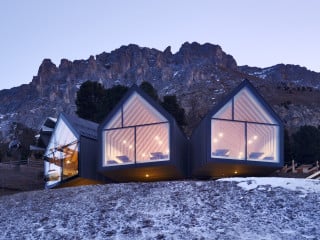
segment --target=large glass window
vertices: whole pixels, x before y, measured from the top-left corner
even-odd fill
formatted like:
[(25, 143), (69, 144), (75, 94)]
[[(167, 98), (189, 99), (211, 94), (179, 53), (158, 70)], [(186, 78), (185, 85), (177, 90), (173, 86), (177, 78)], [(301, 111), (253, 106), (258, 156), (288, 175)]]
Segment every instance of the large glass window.
[(134, 128), (121, 128), (123, 129), (110, 130), (106, 131), (105, 134), (105, 165), (112, 165), (127, 164), (134, 163)]
[(139, 163), (157, 161), (164, 161), (169, 160), (170, 151), (169, 146), (169, 125), (166, 118), (155, 109), (144, 99), (135, 92), (123, 105), (122, 107), (106, 125), (103, 138), (104, 138), (103, 152), (104, 156), (104, 166), (108, 166)]
[(49, 186), (69, 178), (78, 174), (78, 151), (79, 149), (78, 144), (78, 140), (74, 133), (70, 129), (65, 122), (61, 119), (59, 119), (58, 123), (47, 147), (45, 154), (45, 176), (47, 181), (45, 185)]
[(279, 137), (278, 131), (279, 133), (279, 127), (277, 126), (259, 124), (255, 124), (247, 123), (247, 138), (248, 160), (257, 161), (255, 160), (266, 161), (274, 161), (278, 159), (278, 155), (279, 151), (278, 146), (279, 146), (278, 142)]
[(137, 162), (139, 163), (143, 162), (154, 161), (169, 160), (169, 127), (167, 123), (162, 124), (158, 124), (146, 126), (137, 127), (137, 146), (136, 144), (137, 150)]
[[(214, 158), (224, 158), (257, 161), (274, 162), (278, 162), (280, 157), (279, 126), (275, 120), (260, 102), (248, 88), (244, 88), (231, 100), (226, 104), (216, 113), (212, 116), (211, 125), (211, 156)], [(225, 119), (231, 119), (229, 121)]]
[(212, 151), (211, 153), (212, 157), (217, 158), (245, 159), (245, 132), (244, 123), (231, 121), (216, 120), (212, 120), (211, 125), (211, 147)]

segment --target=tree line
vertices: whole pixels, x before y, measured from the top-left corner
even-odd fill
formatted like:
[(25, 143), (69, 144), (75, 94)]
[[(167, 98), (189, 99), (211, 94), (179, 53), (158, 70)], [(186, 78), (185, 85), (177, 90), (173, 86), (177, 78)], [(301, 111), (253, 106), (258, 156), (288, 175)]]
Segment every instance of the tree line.
[(287, 130), (285, 130), (284, 137), (284, 155), (285, 163), (290, 164), (292, 160), (296, 160), (294, 161), (301, 164), (312, 164), (316, 161), (320, 161), (320, 126), (317, 127), (313, 126), (306, 125), (300, 127), (297, 131), (290, 136)]
[[(97, 82), (89, 81), (85, 81), (81, 86), (77, 93), (76, 102), (76, 108), (77, 106), (76, 114), (80, 117), (100, 124), (118, 103), (130, 88), (120, 85), (116, 85), (109, 89), (105, 89), (103, 85)], [(163, 100), (160, 99), (156, 90), (149, 82), (143, 81), (139, 87), (152, 98), (157, 102), (168, 112), (175, 118), (178, 125), (182, 127), (186, 125), (186, 120), (185, 111), (179, 104), (175, 95), (167, 95), (163, 97)]]

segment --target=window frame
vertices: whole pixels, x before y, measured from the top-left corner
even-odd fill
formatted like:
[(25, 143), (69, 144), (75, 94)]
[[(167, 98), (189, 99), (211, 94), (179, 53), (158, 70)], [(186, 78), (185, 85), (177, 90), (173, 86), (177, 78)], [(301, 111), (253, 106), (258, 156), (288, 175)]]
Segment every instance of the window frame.
[[(245, 88), (240, 90), (237, 94), (233, 96), (221, 107), (211, 116), (210, 121), (210, 147), (209, 145), (210, 154), (209, 155), (211, 159), (220, 159), (240, 161), (251, 162), (276, 163), (281, 163), (281, 141), (280, 137), (281, 125), (275, 120), (273, 116), (270, 116), (269, 112), (265, 108), (263, 102), (259, 101), (257, 97), (249, 88)], [(244, 135), (245, 139), (244, 146), (245, 151), (244, 155), (244, 159), (239, 159), (232, 157), (220, 156), (216, 156), (212, 154), (213, 150), (213, 143), (212, 145), (213, 138), (213, 134), (212, 130), (214, 125), (212, 125), (214, 120), (234, 122), (244, 123)], [(248, 125), (253, 124), (271, 126), (277, 128), (273, 131), (275, 132), (274, 141), (275, 148), (274, 159), (272, 160), (255, 159), (249, 158), (248, 149)], [(236, 119), (235, 112), (236, 104), (235, 102), (238, 94), (242, 92), (242, 91), (246, 91), (250, 96), (252, 101), (258, 101), (255, 103), (258, 107), (262, 107), (262, 111), (267, 111), (267, 117), (271, 119), (273, 123), (257, 122), (253, 121), (243, 120)], [(230, 104), (231, 110), (231, 119), (220, 118), (217, 115), (221, 110), (225, 108), (225, 106)], [(230, 103), (231, 100), (231, 105)]]
[[(123, 126), (119, 128), (115, 128), (105, 129), (102, 131), (103, 137), (103, 149), (102, 153), (103, 155), (103, 167), (121, 166), (130, 165), (141, 165), (149, 163), (158, 162), (170, 161), (170, 156), (171, 152), (170, 145), (171, 147), (170, 129), (170, 125), (169, 121), (160, 121), (162, 122), (153, 123), (143, 124), (132, 126)], [(165, 159), (161, 159), (145, 161), (137, 161), (137, 128), (139, 128), (149, 126), (162, 125), (160, 124), (165, 124), (167, 125), (168, 137), (168, 157)], [(134, 156), (134, 161), (126, 163), (116, 164), (107, 164), (108, 159), (106, 157), (107, 146), (106, 141), (106, 133), (109, 131), (124, 129), (128, 129), (129, 128), (133, 128), (134, 130), (134, 140), (133, 144)]]

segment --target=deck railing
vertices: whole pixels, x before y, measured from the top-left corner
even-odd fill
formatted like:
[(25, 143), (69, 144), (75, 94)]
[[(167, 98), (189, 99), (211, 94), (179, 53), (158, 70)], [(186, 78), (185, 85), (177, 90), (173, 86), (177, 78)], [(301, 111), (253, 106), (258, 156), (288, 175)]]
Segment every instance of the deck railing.
[(25, 160), (20, 160), (10, 161), (0, 162), (0, 167), (5, 168), (10, 168), (20, 166), (25, 166), (35, 168), (43, 168), (44, 164), (45, 163), (41, 160), (35, 160), (27, 159)]

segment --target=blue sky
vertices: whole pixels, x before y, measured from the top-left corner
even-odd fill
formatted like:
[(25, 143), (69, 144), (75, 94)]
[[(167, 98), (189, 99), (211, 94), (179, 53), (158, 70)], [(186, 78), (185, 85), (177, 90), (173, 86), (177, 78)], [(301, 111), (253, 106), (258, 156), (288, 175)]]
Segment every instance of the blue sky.
[(44, 58), (50, 58), (58, 66), (61, 58), (66, 58), (70, 60), (81, 59), (86, 59), (91, 55), (99, 54), (104, 51), (109, 52), (123, 45), (134, 43), (142, 46), (164, 50), (167, 46), (171, 46), (173, 52), (178, 51), (181, 44), (187, 41), (203, 43), (209, 42), (220, 45), (225, 52), (234, 56), (238, 64), (262, 67), (268, 67), (279, 63), (298, 64), (314, 71), (320, 72), (320, 0), (225, 0), (221, 1), (211, 0), (157, 0), (57, 0), (53, 1), (45, 0), (0, 0), (0, 54), (0, 89), (9, 88), (30, 82), (37, 73), (39, 66)]

